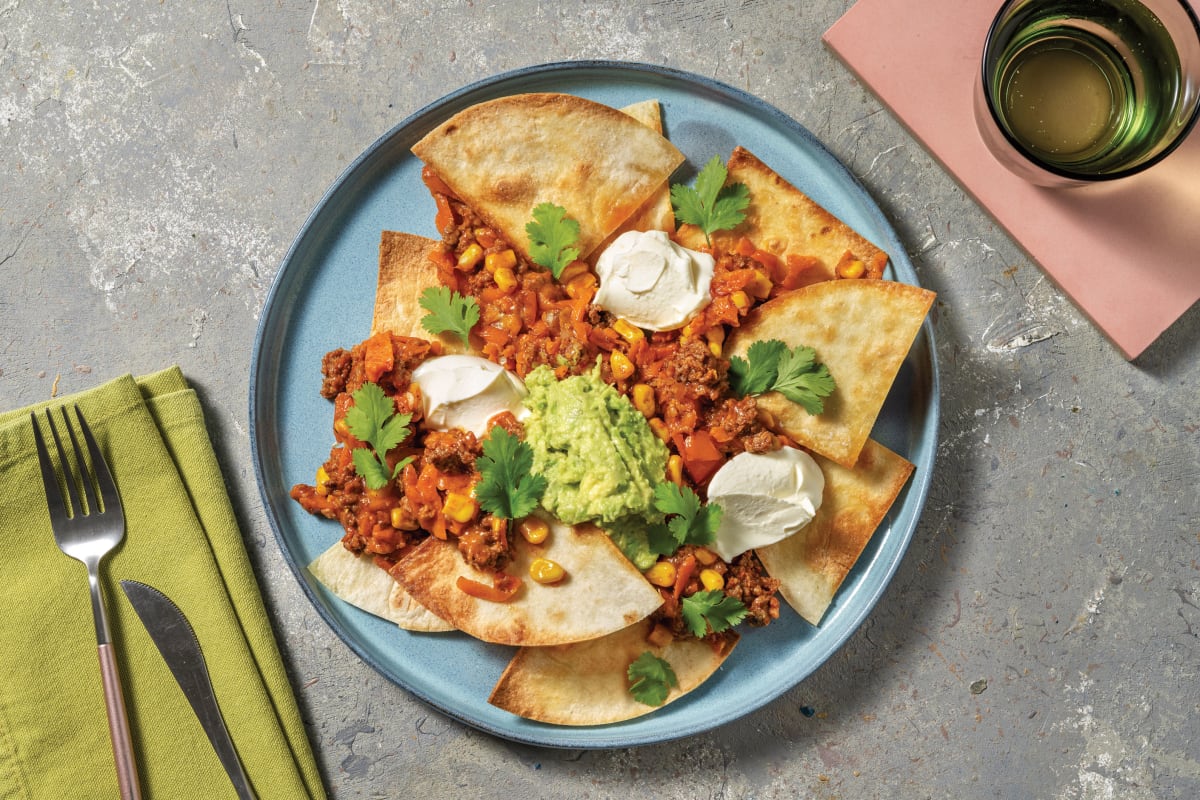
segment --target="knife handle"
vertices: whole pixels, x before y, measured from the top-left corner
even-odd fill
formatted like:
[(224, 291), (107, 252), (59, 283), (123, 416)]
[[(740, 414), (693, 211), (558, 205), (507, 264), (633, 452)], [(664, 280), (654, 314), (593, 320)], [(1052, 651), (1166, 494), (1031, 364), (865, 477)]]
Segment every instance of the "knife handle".
[(141, 795), (127, 714), (114, 650), (111, 642), (98, 645), (98, 652), (110, 734), (116, 766), (120, 796), (124, 800), (140, 800)]

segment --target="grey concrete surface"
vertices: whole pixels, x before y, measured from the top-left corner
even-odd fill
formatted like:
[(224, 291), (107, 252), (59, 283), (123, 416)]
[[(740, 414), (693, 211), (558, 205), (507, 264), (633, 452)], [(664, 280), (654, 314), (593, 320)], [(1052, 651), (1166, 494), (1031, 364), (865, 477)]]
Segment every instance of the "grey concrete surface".
[[(127, 372), (144, 373), (177, 362), (201, 392), (212, 432), (331, 797), (986, 798), (1186, 800), (1200, 796), (1200, 309), (1193, 309), (1134, 363), (1127, 363), (819, 41), (821, 35), (852, 3), (848, 0), (641, 0), (637, 2), (270, 0), (207, 2), (0, 0), (0, 407), (12, 408)], [(925, 514), (895, 579), (863, 627), (816, 673), (765, 709), (694, 738), (628, 751), (560, 751), (511, 744), (464, 727), (423, 705), (364, 665), (315, 614), (286, 567), (263, 513), (251, 465), (247, 413), (248, 370), (257, 316), (284, 253), (321, 194), (355, 156), (410, 112), (465, 83), (527, 64), (579, 58), (609, 58), (669, 65), (730, 83), (772, 103), (812, 130), (868, 188), (896, 227), (925, 285), (939, 292), (935, 321), (943, 391), (938, 464)]]

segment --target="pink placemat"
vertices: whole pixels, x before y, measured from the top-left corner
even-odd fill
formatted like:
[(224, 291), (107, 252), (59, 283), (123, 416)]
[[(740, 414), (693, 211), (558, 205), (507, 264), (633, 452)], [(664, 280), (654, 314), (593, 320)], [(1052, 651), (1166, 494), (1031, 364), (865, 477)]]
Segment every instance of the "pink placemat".
[(964, 0), (859, 0), (824, 36), (825, 42), (1003, 227), (1128, 359), (1136, 357), (1200, 298), (1200, 128), (1165, 161), (1136, 176), (1108, 184), (1068, 189), (1045, 189), (1016, 178), (993, 158), (979, 135), (973, 112), (973, 93), (983, 41), (998, 4)]

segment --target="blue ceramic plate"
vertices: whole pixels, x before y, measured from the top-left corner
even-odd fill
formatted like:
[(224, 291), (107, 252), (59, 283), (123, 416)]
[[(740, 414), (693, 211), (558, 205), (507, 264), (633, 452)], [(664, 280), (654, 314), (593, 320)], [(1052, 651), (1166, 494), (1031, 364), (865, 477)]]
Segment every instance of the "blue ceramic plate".
[(916, 275), (897, 236), (881, 212), (848, 171), (802, 126), (761, 100), (715, 81), (659, 67), (615, 62), (569, 62), (519, 70), (466, 87), (426, 107), (396, 126), (358, 157), (328, 191), (304, 225), (283, 262), (263, 310), (252, 358), (249, 413), (254, 462), (266, 512), (284, 555), (316, 610), (357, 654), (386, 677), (452, 717), (502, 737), (540, 745), (579, 748), (624, 747), (683, 737), (716, 727), (765, 705), (811, 674), (858, 628), (886, 587), (913, 534), (928, 489), (935, 452), (938, 417), (938, 379), (929, 323), (911, 351), (872, 436), (916, 464), (914, 477), (848, 577), (819, 628), (813, 628), (785, 606), (779, 620), (765, 628), (746, 630), (736, 651), (717, 674), (691, 694), (642, 718), (601, 727), (556, 727), (517, 718), (486, 703), (491, 688), (514, 651), (510, 648), (486, 645), (461, 634), (411, 634), (340, 602), (313, 580), (304, 567), (342, 535), (336, 523), (305, 514), (287, 495), (293, 483), (310, 483), (332, 444), (332, 405), (319, 396), (321, 357), (330, 349), (352, 346), (370, 333), (380, 231), (390, 229), (435, 237), (434, 204), (420, 180), (421, 163), (410, 153), (410, 146), (444, 119), (473, 104), (504, 95), (535, 91), (570, 92), (616, 107), (652, 97), (661, 101), (667, 135), (688, 157), (675, 180), (688, 181), (714, 154), (726, 159), (735, 145), (742, 145), (891, 255), (893, 279), (916, 284)]

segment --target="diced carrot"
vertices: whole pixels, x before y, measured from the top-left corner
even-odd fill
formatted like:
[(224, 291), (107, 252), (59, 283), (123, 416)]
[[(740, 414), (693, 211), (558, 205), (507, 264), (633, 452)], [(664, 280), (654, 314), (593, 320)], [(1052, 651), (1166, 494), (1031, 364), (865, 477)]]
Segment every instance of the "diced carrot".
[(373, 335), (365, 341), (364, 363), (365, 375), (370, 382), (378, 382), (381, 376), (392, 369), (394, 364), (394, 356), (391, 335), (384, 330)]

